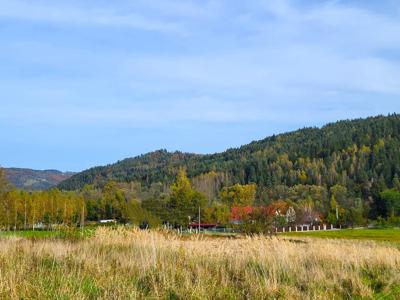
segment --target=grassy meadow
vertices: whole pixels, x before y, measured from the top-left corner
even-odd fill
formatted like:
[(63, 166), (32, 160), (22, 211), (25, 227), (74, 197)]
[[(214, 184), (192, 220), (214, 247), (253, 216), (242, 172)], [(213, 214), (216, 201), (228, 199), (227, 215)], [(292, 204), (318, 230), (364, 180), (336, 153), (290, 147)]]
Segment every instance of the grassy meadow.
[(182, 237), (172, 233), (126, 229), (99, 228), (92, 234), (79, 239), (48, 237), (37, 238), (12, 236), (0, 236), (0, 299), (7, 299), (354, 299), (398, 299), (400, 295), (400, 250), (393, 245), (369, 241), (329, 240), (281, 236), (275, 237), (256, 236), (252, 237), (218, 238), (193, 235)]

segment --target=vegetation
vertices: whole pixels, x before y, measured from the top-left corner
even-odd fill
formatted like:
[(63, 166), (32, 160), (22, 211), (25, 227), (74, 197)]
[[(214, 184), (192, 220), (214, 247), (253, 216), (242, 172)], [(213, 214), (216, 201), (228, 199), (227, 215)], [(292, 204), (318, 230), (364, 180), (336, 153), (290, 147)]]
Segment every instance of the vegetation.
[[(299, 233), (271, 236), (275, 228), (300, 224), (316, 225), (327, 224), (351, 227), (372, 223), (381, 229), (400, 225), (400, 115), (339, 122), (319, 129), (311, 128), (276, 136), (215, 155), (195, 155), (160, 151), (105, 167), (98, 167), (76, 175), (51, 190), (28, 192), (19, 190), (9, 184), (4, 173), (0, 168), (0, 298), (23, 299), (159, 299), (301, 299), (400, 298), (400, 229), (351, 230)], [(225, 237), (194, 235), (181, 235), (159, 228), (186, 228), (201, 223), (220, 224), (233, 227), (244, 234)], [(110, 226), (91, 228), (100, 221), (109, 222)], [(308, 237), (324, 237), (328, 240), (312, 239)], [(153, 229), (140, 231), (137, 227)], [(379, 244), (371, 240), (389, 242)], [(344, 239), (369, 241), (348, 241)]]
[(64, 173), (56, 170), (46, 170), (42, 171), (29, 169), (13, 168), (5, 168), (5, 173), (8, 180), (16, 187), (23, 190), (29, 191), (49, 189), (55, 186), (64, 180), (75, 174), (71, 172)]
[(80, 173), (61, 183), (58, 188), (65, 190), (73, 190), (82, 189), (87, 183), (101, 189), (109, 180), (114, 180), (121, 186), (136, 195), (138, 201), (159, 199), (170, 193), (170, 186), (174, 181), (180, 169), (185, 168), (194, 188), (205, 195), (210, 206), (221, 202), (220, 191), (235, 185), (257, 184), (254, 205), (266, 205), (279, 200), (288, 201), (298, 206), (307, 205), (338, 225), (354, 225), (366, 222), (366, 219), (375, 219), (379, 216), (386, 218), (398, 213), (398, 205), (387, 200), (382, 192), (388, 189), (400, 192), (400, 116), (395, 114), (351, 121), (342, 121), (319, 128), (306, 128), (293, 132), (270, 137), (238, 148), (211, 155), (199, 155), (180, 153), (169, 153), (163, 150), (124, 160), (112, 165), (94, 168)]
[(219, 154), (209, 155), (195, 155), (160, 151), (105, 167), (94, 168), (76, 175), (60, 184), (60, 189), (80, 188), (72, 191), (62, 191), (56, 188), (47, 191), (27, 192), (16, 190), (7, 183), (4, 174), (0, 171), (0, 228), (7, 230), (49, 228), (56, 226), (82, 225), (86, 222), (97, 222), (105, 219), (124, 224), (130, 223), (147, 227), (158, 227), (162, 224), (175, 227), (185, 227), (192, 222), (198, 222), (198, 209), (202, 212), (201, 221), (216, 224), (230, 224), (232, 220), (243, 225), (241, 230), (249, 233), (270, 232), (272, 227), (300, 224), (329, 224), (352, 227), (368, 224), (368, 220), (385, 220), (386, 225), (395, 225), (400, 223), (400, 128), (400, 115), (392, 115), (351, 121), (344, 121), (327, 125), (320, 129), (310, 128), (276, 136)]
[(39, 229), (45, 227), (50, 227), (57, 224), (62, 224), (66, 226), (79, 224), (86, 217), (85, 202), (81, 194), (73, 192), (61, 192), (56, 189), (48, 191), (31, 193), (17, 190), (8, 184), (4, 176), (4, 172), (0, 169), (0, 228), (4, 230), (31, 229)]
[(400, 246), (400, 229), (345, 229), (343, 230), (321, 231), (295, 232), (285, 233), (284, 236), (309, 237), (313, 237), (335, 239), (342, 239), (365, 240), (369, 240), (387, 242), (394, 243)]
[(91, 238), (76, 241), (43, 239), (32, 241), (21, 238), (2, 238), (0, 245), (0, 297), (11, 299), (219, 299), (327, 299), (374, 298), (397, 299), (400, 295), (399, 282), (400, 252), (397, 248), (381, 244), (332, 240), (325, 241), (304, 239), (294, 241), (286, 238), (268, 238), (260, 236), (235, 239), (190, 238), (182, 239), (178, 236), (160, 232), (99, 228)]
[(0, 238), (9, 237), (15, 238), (19, 237), (24, 238), (35, 240), (42, 239), (60, 239), (77, 240), (92, 236), (96, 229), (95, 227), (90, 228), (86, 228), (83, 230), (72, 227), (60, 227), (53, 230), (31, 230), (9, 231), (4, 231), (0, 232)]

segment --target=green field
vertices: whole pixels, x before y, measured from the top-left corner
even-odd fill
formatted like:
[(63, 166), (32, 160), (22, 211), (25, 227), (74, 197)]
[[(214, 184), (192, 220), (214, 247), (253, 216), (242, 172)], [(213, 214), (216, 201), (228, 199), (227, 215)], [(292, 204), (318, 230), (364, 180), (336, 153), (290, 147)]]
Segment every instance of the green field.
[(367, 240), (371, 240), (375, 241), (396, 243), (400, 244), (400, 229), (342, 229), (344, 230), (320, 231), (298, 232), (285, 233), (284, 236), (305, 237), (329, 238), (336, 239), (344, 239)]
[(4, 231), (0, 232), (0, 237), (15, 237), (34, 238), (46, 238), (55, 237), (59, 236), (60, 232), (56, 231), (46, 231), (38, 230), (34, 231), (30, 230), (25, 230), (27, 231)]
[[(367, 240), (396, 243), (400, 244), (400, 229), (395, 229), (351, 229), (320, 231), (298, 232), (289, 232), (281, 235), (295, 237), (312, 237), (321, 238), (344, 239)], [(81, 237), (83, 233), (79, 230), (59, 231), (52, 231), (38, 230), (34, 231), (30, 230), (24, 231), (4, 231), (0, 232), (0, 237), (18, 237), (39, 239), (44, 238), (68, 238)], [(217, 233), (207, 232), (206, 235), (226, 237), (230, 237), (235, 234), (229, 233)], [(85, 229), (82, 236), (87, 237), (92, 235), (94, 229)]]
[(19, 237), (31, 239), (46, 239), (50, 238), (65, 239), (73, 239), (90, 236), (94, 233), (93, 229), (86, 229), (82, 232), (81, 230), (76, 229), (70, 230), (56, 230), (52, 231), (44, 230), (38, 230), (32, 231), (34, 230), (12, 231), (0, 231), (0, 237)]

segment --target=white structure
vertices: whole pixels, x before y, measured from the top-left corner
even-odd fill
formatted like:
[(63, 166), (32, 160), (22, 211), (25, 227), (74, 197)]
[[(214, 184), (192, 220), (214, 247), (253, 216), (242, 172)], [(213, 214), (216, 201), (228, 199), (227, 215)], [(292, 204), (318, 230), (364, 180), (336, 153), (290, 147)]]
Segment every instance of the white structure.
[(116, 223), (116, 220), (114, 219), (103, 219), (105, 220), (100, 220), (99, 223), (102, 224)]

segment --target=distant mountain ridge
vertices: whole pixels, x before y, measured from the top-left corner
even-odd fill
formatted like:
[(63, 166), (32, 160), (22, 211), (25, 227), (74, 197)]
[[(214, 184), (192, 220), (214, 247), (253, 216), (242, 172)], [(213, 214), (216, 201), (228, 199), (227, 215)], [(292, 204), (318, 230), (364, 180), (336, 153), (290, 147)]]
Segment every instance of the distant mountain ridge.
[(57, 186), (61, 182), (69, 178), (76, 173), (70, 172), (63, 172), (56, 170), (36, 170), (21, 168), (5, 168), (4, 170), (7, 178), (10, 183), (16, 187), (23, 190), (30, 191), (41, 190), (45, 190)]
[(114, 164), (92, 168), (76, 174), (60, 183), (58, 187), (64, 190), (73, 190), (82, 188), (86, 184), (101, 184), (111, 179), (120, 182), (129, 182), (136, 181), (148, 186), (154, 183), (168, 184), (173, 181), (178, 169), (182, 167), (186, 168), (189, 178), (195, 178), (212, 171), (216, 172), (231, 184), (255, 182), (259, 187), (292, 186), (300, 184), (331, 187), (336, 184), (341, 184), (354, 191), (357, 195), (366, 199), (374, 185), (379, 184), (380, 188), (393, 186), (393, 178), (400, 176), (400, 114), (393, 114), (386, 116), (379, 116), (362, 119), (346, 120), (328, 124), (320, 128), (314, 127), (276, 135), (219, 153), (204, 155), (177, 152), (171, 153), (163, 149), (132, 158), (125, 159)]

